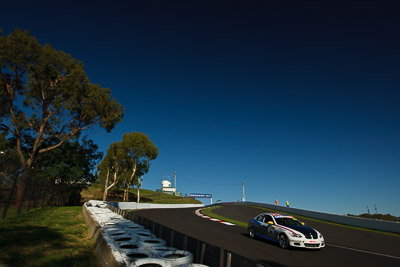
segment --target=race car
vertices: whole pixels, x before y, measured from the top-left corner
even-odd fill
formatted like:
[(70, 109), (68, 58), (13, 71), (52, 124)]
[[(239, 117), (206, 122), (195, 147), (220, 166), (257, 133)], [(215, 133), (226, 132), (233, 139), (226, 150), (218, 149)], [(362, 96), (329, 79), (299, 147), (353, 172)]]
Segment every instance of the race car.
[(261, 237), (278, 243), (281, 248), (288, 248), (288, 246), (312, 249), (320, 249), (325, 247), (325, 242), (321, 233), (314, 229), (305, 225), (301, 222), (292, 216), (276, 213), (263, 213), (258, 215), (254, 218), (249, 220), (248, 227), (249, 234), (251, 238)]

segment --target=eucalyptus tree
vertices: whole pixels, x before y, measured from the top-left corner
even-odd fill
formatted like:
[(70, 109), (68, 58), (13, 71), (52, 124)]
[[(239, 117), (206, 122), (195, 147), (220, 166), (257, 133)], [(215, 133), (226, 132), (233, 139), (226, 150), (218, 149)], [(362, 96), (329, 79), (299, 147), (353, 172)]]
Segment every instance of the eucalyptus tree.
[[(111, 97), (111, 90), (91, 83), (84, 70), (83, 63), (73, 58), (65, 52), (56, 50), (48, 44), (42, 45), (27, 31), (17, 30), (4, 37), (0, 31), (0, 106), (0, 127), (13, 137), (21, 165), (21, 169), (30, 170), (38, 155), (48, 152), (59, 147), (68, 140), (79, 135), (83, 131), (96, 125), (105, 128), (108, 132), (112, 130), (116, 124), (122, 121), (124, 110), (122, 106)], [(22, 172), (17, 191), (17, 206), (18, 206), (28, 178), (27, 172)], [(57, 140), (49, 145), (49, 140)], [(33, 140), (30, 144), (25, 140)]]
[(125, 133), (121, 143), (121, 147), (125, 154), (125, 163), (129, 171), (129, 177), (126, 183), (126, 185), (124, 197), (124, 201), (128, 201), (128, 195), (130, 186), (136, 184), (138, 189), (137, 199), (137, 203), (141, 202), (140, 201), (140, 189), (142, 185), (143, 179), (143, 175), (149, 171), (150, 165), (150, 161), (156, 159), (158, 155), (158, 149), (153, 143), (147, 135), (139, 132), (133, 132), (129, 133)]
[(121, 149), (121, 142), (115, 142), (110, 145), (104, 158), (98, 166), (99, 177), (104, 184), (103, 201), (106, 201), (107, 199), (108, 190), (115, 186), (120, 182), (121, 178), (125, 175), (127, 171), (124, 167), (124, 160), (125, 155)]

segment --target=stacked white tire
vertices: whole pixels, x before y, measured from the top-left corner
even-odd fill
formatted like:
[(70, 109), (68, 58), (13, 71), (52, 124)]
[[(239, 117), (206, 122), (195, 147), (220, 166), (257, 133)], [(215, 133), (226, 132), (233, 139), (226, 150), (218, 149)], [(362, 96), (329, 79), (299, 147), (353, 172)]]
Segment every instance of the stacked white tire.
[(124, 218), (106, 208), (104, 203), (96, 203), (96, 201), (91, 201), (86, 204), (87, 208), (102, 227), (103, 235), (111, 247), (118, 251), (127, 265), (132, 267), (141, 266), (148, 266), (171, 267), (179, 266), (184, 267), (197, 266), (195, 267), (207, 266), (193, 263), (193, 256), (189, 251), (181, 250), (171, 247), (167, 247), (165, 240), (156, 237), (153, 233), (142, 226)]

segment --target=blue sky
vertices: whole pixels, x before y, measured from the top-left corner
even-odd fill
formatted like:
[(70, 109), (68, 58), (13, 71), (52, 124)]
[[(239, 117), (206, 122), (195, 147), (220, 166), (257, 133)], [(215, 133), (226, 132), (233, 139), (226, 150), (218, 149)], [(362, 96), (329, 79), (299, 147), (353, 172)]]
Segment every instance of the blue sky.
[(48, 43), (82, 61), (91, 81), (112, 90), (112, 96), (126, 108), (124, 119), (109, 135), (102, 129), (93, 129), (86, 132), (104, 152), (112, 142), (121, 141), (123, 133), (135, 131), (146, 133), (159, 149), (159, 155), (144, 178), (144, 188), (153, 189), (160, 187), (162, 178), (172, 178), (177, 171), (177, 190), (185, 193), (213, 193), (213, 201), (236, 201), (242, 198), (242, 182), (245, 182), (246, 200), (273, 204), (276, 198), (281, 205), (287, 200), (295, 207), (338, 214), (365, 213), (368, 205), (373, 212), (375, 203), (379, 212), (400, 216), (400, 163), (400, 84), (399, 79), (400, 63), (399, 10), (389, 2), (350, 1), (329, 3), (292, 1), (238, 1), (234, 3), (219, 1), (11, 1), (2, 4), (1, 27), (5, 36), (16, 28), (29, 30), (42, 44)]

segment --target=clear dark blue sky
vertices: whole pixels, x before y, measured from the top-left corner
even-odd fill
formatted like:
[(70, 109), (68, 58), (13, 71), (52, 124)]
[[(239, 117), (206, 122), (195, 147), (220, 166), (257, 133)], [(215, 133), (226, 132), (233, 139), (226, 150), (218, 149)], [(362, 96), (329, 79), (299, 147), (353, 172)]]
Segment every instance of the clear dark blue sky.
[(218, 1), (2, 1), (0, 23), (5, 36), (16, 28), (27, 29), (43, 44), (48, 43), (84, 62), (87, 73), (92, 82), (111, 89), (113, 95), (126, 109), (124, 120), (109, 134), (97, 128), (86, 132), (104, 152), (112, 142), (121, 141), (123, 133), (137, 131), (147, 133), (159, 150), (159, 156), (144, 179), (144, 187), (153, 190), (160, 187), (162, 178), (173, 178), (173, 171), (177, 172), (177, 189), (184, 193), (212, 193), (214, 201), (236, 201), (242, 198), (242, 182), (245, 182), (246, 200), (271, 203), (277, 199), (282, 205), (287, 199), (294, 207), (341, 214), (366, 212), (368, 206), (373, 212), (375, 203), (379, 212), (400, 216), (400, 104), (400, 32), (399, 8), (388, 1), (350, 1), (329, 3), (325, 1), (237, 1), (233, 3)]

